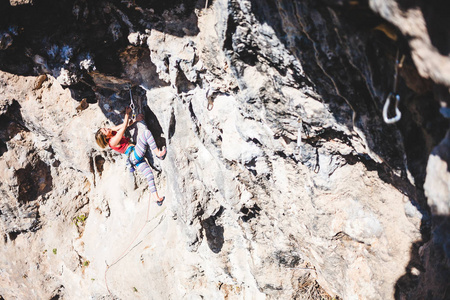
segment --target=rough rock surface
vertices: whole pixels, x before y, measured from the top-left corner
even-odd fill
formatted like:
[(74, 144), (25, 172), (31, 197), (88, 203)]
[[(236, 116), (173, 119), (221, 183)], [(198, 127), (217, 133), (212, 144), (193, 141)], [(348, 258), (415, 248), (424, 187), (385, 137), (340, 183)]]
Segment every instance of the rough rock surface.
[[(449, 221), (450, 193), (448, 121), (438, 113), (441, 106), (447, 108), (450, 80), (447, 44), (433, 34), (440, 28), (425, 23), (420, 16), (436, 13), (435, 6), (404, 7), (403, 1), (369, 1), (369, 5), (332, 1), (248, 0), (180, 1), (33, 1), (33, 6), (22, 0), (0, 5), (0, 194), (0, 227), (2, 231), (0, 265), (0, 299), (301, 299), (338, 297), (344, 299), (446, 299), (448, 295)], [(159, 147), (165, 145), (169, 151), (164, 161), (154, 160), (157, 188), (167, 198), (161, 208), (150, 202), (145, 180), (137, 173), (129, 173), (122, 155), (96, 147), (94, 134), (99, 127), (121, 123), (125, 107), (130, 104), (130, 92), (138, 111), (142, 111)], [(405, 58), (399, 73), (402, 119), (395, 125), (384, 124), (381, 112), (387, 95), (392, 92), (397, 48)]]

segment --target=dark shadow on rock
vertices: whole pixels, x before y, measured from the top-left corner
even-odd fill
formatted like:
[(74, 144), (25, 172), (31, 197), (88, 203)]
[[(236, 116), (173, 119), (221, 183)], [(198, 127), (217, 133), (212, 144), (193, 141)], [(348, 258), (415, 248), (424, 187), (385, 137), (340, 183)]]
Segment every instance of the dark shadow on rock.
[(86, 99), (87, 103), (96, 103), (96, 97), (95, 93), (90, 86), (89, 86), (82, 82), (79, 82), (79, 83), (72, 85), (68, 87), (71, 93), (71, 97), (74, 99), (78, 101), (83, 101), (81, 100)]
[(156, 13), (147, 15), (138, 23), (143, 24), (152, 24), (149, 28), (153, 28), (159, 31), (175, 36), (195, 36), (200, 32), (197, 24), (198, 20), (197, 16), (195, 13), (195, 9), (202, 9), (201, 3), (205, 1), (189, 0), (172, 0), (164, 1), (152, 0), (148, 1), (144, 0), (139, 1), (137, 0), (136, 4), (148, 9), (153, 9)]
[[(382, 180), (392, 185), (408, 197), (412, 203), (423, 215), (421, 226), (422, 244), (430, 242), (431, 230), (431, 222), (430, 211), (423, 190), (428, 157), (433, 148), (442, 140), (449, 125), (439, 112), (439, 103), (443, 97), (436, 92), (435, 84), (420, 77), (409, 54), (410, 50), (406, 38), (402, 36), (398, 30), (385, 26), (383, 30), (375, 29), (379, 25), (389, 25), (381, 18), (371, 11), (366, 1), (357, 1), (355, 5), (349, 5), (349, 1), (324, 0), (319, 3), (312, 1), (290, 0), (251, 0), (251, 9), (258, 21), (273, 28), (278, 38), (284, 45), (301, 63), (305, 75), (299, 73), (296, 79), (301, 89), (305, 84), (319, 93), (322, 99), (317, 99), (326, 103), (338, 123), (353, 130), (352, 116), (355, 112), (354, 125), (364, 133), (369, 149), (383, 159), (383, 163), (377, 163), (367, 156), (352, 157), (352, 162), (356, 159), (364, 163), (369, 170), (376, 170)], [(382, 118), (382, 110), (386, 97), (394, 88), (395, 61), (397, 51), (405, 57), (403, 67), (399, 73), (397, 91), (401, 96), (400, 108), (403, 118), (395, 125), (387, 125)], [(230, 19), (225, 46), (238, 68), (237, 74), (246, 67), (241, 64), (253, 65), (256, 61), (268, 60), (268, 56), (256, 58), (239, 60), (239, 55), (232, 54), (239, 49), (239, 43), (245, 43), (245, 39), (234, 41), (237, 25), (246, 26), (239, 20)], [(434, 44), (447, 54), (449, 26), (438, 28), (437, 19), (428, 21), (427, 28), (432, 31), (436, 29)], [(433, 1), (429, 4), (422, 1), (408, 1), (414, 5), (423, 5), (421, 9), (444, 6), (443, 1)], [(411, 266), (417, 265), (416, 253), (421, 244), (413, 245)], [(348, 144), (348, 138), (342, 136), (338, 133), (330, 133), (343, 143)], [(400, 286), (414, 282), (407, 278), (398, 282)], [(320, 143), (306, 140), (314, 147), (320, 147)], [(414, 177), (413, 185), (408, 178), (408, 171)], [(240, 7), (229, 6), (231, 10), (236, 10), (238, 15)], [(389, 35), (397, 35), (395, 42)], [(251, 55), (260, 55), (258, 50)], [(327, 139), (320, 133), (320, 139)], [(323, 5), (323, 1), (333, 7)], [(246, 52), (250, 47), (242, 47)], [(303, 80), (302, 76), (306, 76), (309, 80)], [(450, 22), (448, 17), (444, 24)]]
[(439, 112), (440, 107), (437, 94), (430, 91), (422, 95), (415, 95), (411, 97), (407, 104), (403, 104), (399, 107), (402, 111), (402, 120), (398, 125), (398, 129), (401, 131), (409, 170), (414, 178), (416, 185), (419, 189), (423, 189), (423, 184), (425, 180), (426, 173), (426, 169), (428, 158), (433, 149), (444, 137), (446, 132), (449, 127), (449, 122)]
[(445, 0), (430, 0), (426, 1), (412, 0), (397, 0), (401, 11), (406, 14), (408, 10), (415, 8), (421, 10), (425, 21), (428, 34), (432, 44), (442, 55), (447, 56), (450, 52), (450, 11), (450, 2)]
[[(423, 242), (416, 242), (412, 244), (410, 251), (410, 261), (405, 269), (405, 274), (397, 280), (395, 287), (395, 299), (404, 299), (407, 294), (416, 289), (419, 279), (419, 273), (426, 271), (422, 265), (420, 257), (419, 252), (420, 247), (423, 246)], [(408, 296), (406, 299), (410, 299)], [(420, 299), (425, 299), (424, 297)]]
[(178, 67), (178, 71), (177, 76), (175, 81), (176, 83), (177, 92), (180, 93), (186, 93), (195, 88), (195, 84), (189, 81), (183, 71)]
[(420, 241), (415, 243), (411, 246), (410, 257), (410, 261), (405, 270), (405, 274), (399, 278), (395, 286), (395, 299), (400, 300), (406, 299), (411, 300), (446, 300), (450, 298), (450, 216), (433, 216), (433, 227), (431, 239), (426, 242)]
[(65, 0), (58, 1), (46, 0), (40, 0), (31, 5), (11, 6), (2, 2), (0, 14), (0, 33), (9, 32), (13, 37), (13, 43), (9, 48), (0, 52), (0, 69), (19, 75), (39, 75), (32, 60), (34, 55), (38, 54), (47, 60), (48, 67), (52, 68), (52, 63), (63, 65), (67, 57), (59, 57), (61, 48), (65, 46), (71, 47), (72, 60), (80, 53), (91, 53), (94, 57), (98, 71), (111, 75), (120, 75), (115, 66), (119, 65), (119, 50), (129, 45), (127, 38), (129, 31), (128, 26), (123, 18), (124, 14), (133, 25), (133, 30), (143, 32), (147, 29), (152, 28), (171, 35), (180, 36), (196, 36), (199, 32), (195, 10), (200, 8), (204, 1), (190, 0), (148, 1), (136, 1), (136, 5), (143, 5), (139, 8), (128, 1), (114, 0), (89, 2)]
[[(364, 6), (340, 7), (331, 8), (308, 1), (262, 0), (263, 1), (252, 0), (252, 10), (260, 23), (267, 24), (274, 29), (280, 41), (284, 43), (287, 49), (301, 62), (306, 75), (298, 74), (297, 80), (317, 90), (322, 97), (322, 101), (326, 102), (338, 122), (347, 126), (353, 131), (353, 124), (364, 133), (367, 139), (367, 143), (371, 150), (381, 157), (394, 169), (401, 169), (404, 164), (402, 151), (396, 139), (395, 128), (384, 123), (381, 116), (381, 109), (385, 99), (374, 98), (374, 92), (368, 84), (369, 79), (374, 82), (375, 87), (386, 92), (386, 96), (392, 90), (395, 55), (397, 46), (390, 40), (374, 34), (371, 28), (384, 21)], [(361, 39), (365, 46), (371, 53), (364, 53), (364, 48), (357, 49), (353, 54), (348, 44), (355, 41), (351, 39)], [(357, 57), (363, 55), (373, 55), (366, 60), (374, 64), (369, 66), (363, 64), (367, 61)], [(351, 20), (348, 16), (364, 16), (364, 18), (355, 17)], [(347, 34), (352, 31), (356, 32), (354, 36)], [(377, 74), (369, 74), (373, 69)], [(281, 16), (280, 10), (287, 13)], [(290, 24), (289, 29), (283, 24)], [(320, 16), (319, 20), (312, 16)], [(308, 80), (300, 78), (306, 76)], [(340, 21), (335, 21), (336, 16)], [(354, 123), (352, 119), (355, 113)]]
[(25, 203), (19, 203), (19, 205), (11, 205), (8, 200), (0, 205), (0, 222), (5, 229), (3, 237), (6, 244), (9, 241), (14, 241), (20, 234), (28, 232), (34, 232), (40, 229), (42, 224), (40, 223), (39, 206), (38, 201), (33, 201)]
[(7, 237), (5, 240), (6, 243), (8, 239), (8, 237), (10, 241), (14, 241), (20, 234), (30, 232), (35, 232), (40, 229), (41, 229), (42, 225), (40, 221), (39, 211), (37, 206), (35, 206), (27, 209), (34, 211), (32, 213), (28, 213), (26, 217), (27, 218), (32, 219), (28, 228), (24, 229), (18, 229), (11, 231), (7, 232)]
[(298, 266), (299, 264), (304, 262), (304, 260), (300, 257), (298, 253), (294, 251), (283, 251), (279, 250), (274, 253), (274, 256), (279, 266), (282, 266), (288, 268), (294, 268)]
[(31, 162), (21, 169), (15, 170), (15, 177), (17, 178), (18, 186), (18, 201), (23, 204), (32, 201), (37, 200), (38, 197), (44, 195), (52, 190), (52, 178), (50, 166), (41, 160), (37, 158), (35, 162)]
[(444, 163), (447, 165), (447, 172), (450, 173), (450, 128), (444, 138), (439, 145), (434, 148), (431, 154), (432, 155), (438, 156), (442, 161)]
[(221, 207), (218, 212), (214, 215), (202, 221), (201, 223), (206, 235), (208, 245), (212, 252), (216, 253), (216, 254), (221, 252), (224, 242), (224, 227), (216, 224), (217, 220), (222, 214), (225, 208)]
[[(317, 100), (326, 102), (337, 122), (353, 130), (352, 116), (355, 112), (354, 125), (364, 133), (369, 148), (385, 161), (379, 164), (363, 154), (353, 158), (362, 162), (371, 170), (377, 170), (381, 179), (393, 185), (409, 198), (424, 216), (422, 232), (429, 230), (429, 212), (422, 186), (425, 179), (427, 160), (432, 149), (443, 137), (449, 124), (439, 113), (439, 98), (433, 90), (432, 84), (419, 76), (408, 54), (409, 50), (405, 40), (395, 28), (383, 27), (385, 31), (373, 29), (380, 24), (387, 25), (385, 21), (371, 11), (366, 1), (362, 1), (357, 5), (350, 5), (345, 1), (323, 1), (333, 7), (318, 5), (314, 1), (252, 0), (252, 11), (261, 24), (266, 24), (273, 28), (278, 38), (295, 57), (300, 61), (308, 80), (301, 79), (301, 73), (296, 77), (301, 86), (305, 84), (314, 89), (323, 97)], [(406, 72), (400, 73), (398, 91), (401, 95), (400, 108), (402, 112), (402, 120), (395, 125), (388, 125), (383, 120), (381, 114), (385, 99), (375, 96), (383, 93), (388, 94), (393, 88), (396, 51), (406, 55), (403, 68)], [(346, 144), (350, 144), (349, 137), (333, 130), (317, 134), (317, 139), (308, 139), (304, 141), (316, 148), (320, 147), (323, 140), (337, 139)], [(232, 52), (236, 47), (233, 42), (237, 20), (232, 19), (229, 23), (225, 47)], [(388, 38), (388, 34), (398, 35), (397, 43)], [(407, 171), (414, 177), (414, 186), (407, 178)], [(357, 47), (349, 48), (350, 43), (356, 43)], [(240, 64), (239, 55), (233, 58)], [(275, 101), (270, 98), (262, 101)]]
[[(143, 32), (147, 29), (152, 29), (180, 37), (197, 35), (199, 31), (196, 10), (205, 8), (206, 0), (130, 1), (115, 0), (105, 1), (79, 1), (63, 0), (55, 2), (51, 0), (40, 0), (31, 5), (10, 6), (7, 2), (1, 2), (0, 19), (0, 34), (7, 31), (13, 38), (13, 44), (5, 50), (0, 51), (0, 70), (19, 75), (38, 75), (44, 73), (58, 73), (61, 68), (77, 69), (76, 75), (81, 79), (75, 84), (64, 87), (70, 89), (72, 98), (78, 101), (85, 99), (87, 103), (98, 103), (103, 113), (115, 126), (121, 123), (125, 108), (130, 102), (129, 89), (131, 86), (136, 102), (146, 103), (145, 93), (138, 85), (148, 89), (169, 85), (159, 78), (155, 66), (150, 59), (150, 52), (147, 47), (130, 46), (127, 38), (129, 33), (128, 21), (133, 24), (133, 30)], [(149, 128), (152, 132), (159, 148), (166, 145), (161, 126), (154, 113), (141, 105)], [(86, 57), (92, 57), (96, 70), (81, 70), (80, 63)], [(184, 91), (192, 88), (183, 77), (179, 88)], [(5, 151), (6, 143), (2, 140), (0, 151)]]
[(65, 291), (65, 287), (63, 285), (59, 285), (52, 293), (52, 298), (49, 300), (59, 300), (64, 298)]
[(432, 1), (424, 1), (422, 9), (426, 23), (427, 30), (429, 34), (432, 45), (443, 55), (446, 56), (450, 53), (450, 17), (450, 2), (443, 0), (434, 0)]
[[(447, 178), (450, 171), (449, 167), (450, 163), (450, 129), (444, 138), (433, 150), (428, 161), (426, 190), (432, 213), (430, 224), (429, 236), (423, 235), (422, 241), (413, 244), (411, 248), (410, 261), (403, 276), (399, 278), (395, 287), (395, 299), (419, 299), (442, 300), (450, 299), (450, 216), (440, 214), (439, 211), (444, 212), (448, 209), (449, 203), (445, 197), (449, 198), (447, 184), (443, 178)], [(441, 168), (446, 165), (448, 168)]]
[(146, 89), (152, 89), (150, 88), (169, 86), (169, 84), (159, 78), (156, 67), (152, 62), (150, 57), (151, 53), (148, 47), (127, 46), (120, 54), (120, 64), (123, 70), (123, 77), (127, 78), (133, 86), (137, 85), (142, 86)]
[(26, 128), (20, 111), (21, 107), (19, 103), (15, 99), (7, 109), (7, 111), (0, 116), (0, 158), (8, 149), (6, 143), (13, 137), (18, 133), (22, 131), (29, 132), (28, 128)]
[[(79, 64), (86, 58), (92, 59), (97, 73), (128, 81), (133, 85), (142, 85), (147, 88), (168, 85), (157, 78), (156, 67), (150, 62), (149, 51), (146, 47), (128, 46), (129, 22), (133, 23), (133, 30), (143, 32), (150, 28), (175, 36), (194, 36), (199, 33), (197, 16), (195, 10), (204, 8), (205, 1), (190, 0), (148, 1), (124, 1), (120, 0), (100, 1), (79, 1), (63, 0), (55, 2), (51, 0), (40, 0), (31, 5), (10, 6), (7, 0), (0, 3), (0, 34), (7, 33), (13, 38), (12, 46), (0, 51), (0, 70), (19, 75), (34, 76), (45, 73), (57, 76), (62, 68), (73, 70), (75, 75), (82, 79), (80, 83), (68, 86), (74, 99), (80, 101), (86, 97), (88, 103), (96, 103), (95, 92), (103, 93), (105, 87), (99, 87), (93, 82), (89, 82), (91, 70), (83, 70)], [(117, 87), (112, 87), (117, 93)], [(150, 77), (153, 81), (149, 82)]]
[(2, 140), (0, 140), (0, 157), (6, 152), (8, 151), (8, 148), (6, 143)]
[(214, 0), (204, 0), (199, 1), (195, 0), (168, 0), (164, 1), (156, 0), (135, 0), (136, 5), (140, 6), (147, 9), (154, 9), (156, 13), (160, 14), (164, 12), (164, 10), (169, 10), (181, 5), (185, 6), (186, 13), (191, 13), (195, 8), (200, 9), (204, 9), (207, 1), (208, 1), (208, 7), (210, 7)]
[(149, 130), (151, 131), (155, 140), (158, 149), (162, 149), (162, 147), (166, 147), (166, 140), (164, 136), (164, 133), (159, 121), (156, 116), (150, 108), (146, 105), (143, 108), (144, 113), (145, 117), (145, 121)]
[(170, 144), (170, 141), (175, 133), (176, 129), (176, 120), (174, 110), (172, 109), (171, 113), (171, 117), (169, 122), (168, 137), (168, 141)]
[[(396, 182), (395, 186), (405, 191), (417, 189), (413, 186), (407, 187), (405, 161), (413, 176), (418, 190), (422, 188), (428, 156), (432, 149), (445, 135), (448, 124), (439, 113), (438, 102), (429, 83), (418, 85), (424, 80), (418, 76), (413, 78), (411, 73), (418, 74), (410, 57), (406, 40), (395, 29), (375, 30), (375, 26), (386, 22), (371, 11), (365, 0), (351, 6), (345, 1), (323, 1), (332, 6), (317, 5), (314, 1), (286, 0), (251, 0), (252, 11), (261, 24), (266, 24), (273, 28), (279, 39), (294, 56), (301, 62), (306, 75), (312, 83), (310, 87), (317, 90), (329, 107), (337, 121), (353, 130), (352, 116), (355, 112), (354, 125), (364, 133), (369, 148), (383, 159), (383, 166), (372, 166), (377, 170), (381, 168), (385, 175), (400, 171), (401, 177), (394, 180), (388, 176), (384, 176), (387, 182)], [(375, 96), (384, 92), (386, 96), (393, 88), (396, 51), (406, 55), (403, 68), (409, 67), (408, 72), (399, 75), (398, 91), (401, 95), (402, 120), (396, 125), (387, 125), (383, 120), (381, 114), (385, 99)], [(232, 25), (227, 33), (228, 49), (232, 51), (235, 47), (231, 46), (234, 34)], [(335, 131), (334, 137), (348, 144), (348, 139)], [(387, 32), (398, 36), (396, 43), (387, 36)], [(412, 200), (418, 197), (409, 191), (409, 195)], [(354, 49), (349, 48), (350, 43), (357, 43)], [(360, 161), (367, 162), (366, 157), (360, 157)], [(426, 205), (421, 201), (423, 206), (421, 210), (426, 210)], [(398, 128), (403, 136), (397, 135)], [(405, 181), (404, 188), (399, 181)], [(320, 139), (326, 138), (321, 134)]]
[(251, 206), (252, 207), (243, 206), (240, 210), (241, 214), (242, 213), (241, 217), (242, 221), (247, 222), (254, 218), (256, 218), (260, 213), (261, 209), (256, 203)]
[[(46, 58), (44, 54), (50, 47), (53, 43), (59, 41), (60, 45), (66, 44), (73, 36), (68, 34), (69, 29), (73, 20), (72, 11), (69, 6), (73, 1), (64, 0), (55, 2), (50, 0), (43, 0), (41, 1), (36, 1), (35, 5), (21, 5), (12, 7), (8, 5), (0, 11), (0, 32), (10, 32), (13, 37), (13, 42), (11, 46), (5, 50), (0, 51), (0, 69), (12, 73), (19, 75), (38, 75), (42, 73), (46, 73), (42, 68), (42, 64), (35, 64), (33, 61), (35, 55), (40, 55)], [(47, 61), (47, 65), (49, 66), (50, 61)]]
[(100, 175), (100, 177), (104, 169), (104, 164), (106, 160), (105, 159), (102, 155), (96, 155), (94, 159), (95, 164), (95, 168)]

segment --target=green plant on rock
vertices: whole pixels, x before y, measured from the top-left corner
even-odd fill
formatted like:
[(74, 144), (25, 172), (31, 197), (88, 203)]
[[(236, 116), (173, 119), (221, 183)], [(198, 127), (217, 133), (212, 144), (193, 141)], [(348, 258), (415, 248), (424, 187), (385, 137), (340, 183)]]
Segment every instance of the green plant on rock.
[(82, 214), (73, 218), (73, 221), (76, 226), (83, 225), (84, 225), (85, 222), (87, 218), (88, 217), (84, 214)]
[(57, 253), (57, 248), (55, 248), (52, 250), (54, 252), (52, 253), (56, 255)]

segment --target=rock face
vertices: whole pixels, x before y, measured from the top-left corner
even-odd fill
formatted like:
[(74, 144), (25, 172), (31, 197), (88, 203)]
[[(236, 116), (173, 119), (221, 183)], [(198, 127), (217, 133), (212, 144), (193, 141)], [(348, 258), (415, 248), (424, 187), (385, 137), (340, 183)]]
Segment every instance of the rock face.
[[(444, 299), (448, 298), (449, 214), (450, 195), (448, 122), (438, 111), (449, 106), (448, 31), (422, 21), (439, 11), (432, 5), (411, 7), (392, 1), (369, 1), (369, 5), (333, 1), (251, 0), (179, 1), (35, 1), (16, 1), (0, 5), (0, 151), (1, 176), (0, 223), (2, 231), (0, 265), (0, 299), (332, 299)], [(144, 115), (159, 147), (167, 146), (167, 158), (153, 161), (157, 188), (167, 198), (161, 208), (151, 201), (144, 177), (126, 169), (125, 158), (109, 149), (101, 150), (95, 143), (94, 134), (99, 127), (119, 124), (131, 100)], [(400, 95), (401, 120), (393, 126), (383, 122), (382, 111), (387, 96), (392, 90)], [(394, 87), (397, 52), (404, 57), (398, 71), (398, 85)]]

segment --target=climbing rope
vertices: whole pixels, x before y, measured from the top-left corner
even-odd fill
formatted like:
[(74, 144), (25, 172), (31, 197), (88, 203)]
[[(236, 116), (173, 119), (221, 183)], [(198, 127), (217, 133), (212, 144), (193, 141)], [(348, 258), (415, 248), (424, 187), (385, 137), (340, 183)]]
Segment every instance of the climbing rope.
[[(401, 59), (399, 62), (399, 50), (397, 50), (395, 67), (394, 78), (394, 83), (393, 90), (388, 96), (384, 105), (383, 110), (383, 118), (386, 124), (392, 124), (398, 122), (401, 118), (401, 113), (398, 107), (400, 100), (400, 96), (397, 92), (398, 78), (398, 70), (402, 67), (405, 56), (403, 54)], [(388, 117), (388, 109), (390, 105), (391, 101), (391, 100), (395, 101), (395, 116), (391, 118)]]
[[(151, 202), (149, 199), (148, 204), (146, 220), (141, 228), (132, 241), (128, 246), (111, 265), (108, 265), (108, 264), (105, 259), (106, 267), (107, 265), (105, 272), (104, 277), (107, 290), (112, 297), (114, 296), (113, 295), (109, 288), (107, 278), (107, 273), (111, 267), (115, 265), (116, 264), (130, 253), (135, 247), (141, 243), (141, 241), (132, 247), (131, 247), (144, 229), (148, 222), (149, 223), (155, 219), (165, 211), (166, 207), (165, 207), (159, 212), (151, 219), (149, 219), (150, 206)], [(150, 234), (161, 222), (161, 221), (149, 232)]]

